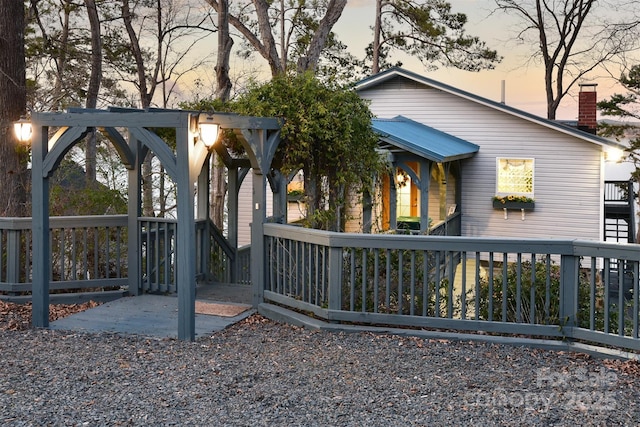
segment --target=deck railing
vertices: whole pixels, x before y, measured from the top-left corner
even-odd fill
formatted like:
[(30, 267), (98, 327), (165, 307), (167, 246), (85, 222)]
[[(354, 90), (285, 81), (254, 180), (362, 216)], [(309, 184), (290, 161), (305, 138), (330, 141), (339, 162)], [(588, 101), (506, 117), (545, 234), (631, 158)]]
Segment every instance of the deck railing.
[[(126, 242), (127, 216), (110, 216), (72, 217), (50, 217), (50, 246), (51, 250), (50, 289), (53, 293), (68, 290), (82, 291), (118, 289), (127, 285), (127, 257)], [(0, 218), (0, 292), (14, 297), (31, 293), (32, 288), (32, 245), (31, 218)]]
[(275, 224), (265, 224), (266, 277), (264, 294), (265, 300), (308, 312), (326, 320), (373, 324), (531, 335), (575, 339), (639, 350), (639, 280), (640, 246), (583, 241), (535, 240), (333, 233)]
[(634, 181), (605, 181), (604, 192), (604, 202), (609, 203), (632, 204), (635, 197), (634, 186)]

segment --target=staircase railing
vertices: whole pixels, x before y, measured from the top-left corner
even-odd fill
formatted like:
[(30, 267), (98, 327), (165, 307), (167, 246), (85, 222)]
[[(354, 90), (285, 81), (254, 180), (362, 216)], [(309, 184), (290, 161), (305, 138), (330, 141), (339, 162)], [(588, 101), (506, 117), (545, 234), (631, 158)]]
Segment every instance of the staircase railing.
[(626, 181), (606, 181), (604, 188), (604, 202), (605, 210), (604, 233), (605, 240), (621, 241), (622, 239), (630, 243), (636, 243), (636, 226), (635, 203), (636, 193), (633, 179)]
[(236, 279), (236, 261), (237, 255), (236, 250), (227, 240), (220, 229), (210, 220), (200, 220), (196, 222), (196, 248), (197, 258), (196, 263), (197, 267), (196, 280), (208, 282), (213, 281), (227, 283), (235, 283)]

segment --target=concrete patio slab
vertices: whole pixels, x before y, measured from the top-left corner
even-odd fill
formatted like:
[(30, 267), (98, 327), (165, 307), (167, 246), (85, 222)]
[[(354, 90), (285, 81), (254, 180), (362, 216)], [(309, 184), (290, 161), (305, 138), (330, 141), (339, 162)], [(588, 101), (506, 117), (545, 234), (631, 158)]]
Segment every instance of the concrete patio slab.
[[(109, 332), (114, 333), (131, 334), (157, 338), (177, 338), (178, 332), (178, 300), (177, 295), (155, 295), (145, 294), (138, 296), (121, 298), (50, 323), (50, 329), (81, 331), (91, 333)], [(242, 313), (232, 317), (221, 315), (196, 314), (195, 323), (196, 338), (204, 336), (222, 330), (247, 317), (255, 312), (249, 304), (233, 302), (226, 298), (224, 305), (237, 305), (245, 309)], [(211, 299), (198, 297), (198, 301), (209, 303), (217, 301)]]

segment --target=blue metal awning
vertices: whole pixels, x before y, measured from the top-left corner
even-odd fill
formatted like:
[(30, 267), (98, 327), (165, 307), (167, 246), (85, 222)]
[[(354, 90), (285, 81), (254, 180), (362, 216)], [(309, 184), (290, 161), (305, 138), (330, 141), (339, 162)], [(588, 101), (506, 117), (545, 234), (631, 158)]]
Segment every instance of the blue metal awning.
[(417, 122), (402, 116), (398, 116), (391, 119), (384, 119), (376, 118), (372, 120), (372, 128), (379, 136), (381, 141), (387, 144), (386, 148), (393, 152), (405, 151), (439, 163), (448, 162), (471, 157), (479, 151), (479, 146), (462, 139)]

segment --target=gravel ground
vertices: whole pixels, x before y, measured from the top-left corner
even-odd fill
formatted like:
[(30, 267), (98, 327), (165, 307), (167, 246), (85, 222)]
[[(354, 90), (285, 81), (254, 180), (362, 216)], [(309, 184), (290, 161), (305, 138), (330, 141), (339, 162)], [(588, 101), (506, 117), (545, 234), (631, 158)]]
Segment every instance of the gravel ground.
[(317, 332), (276, 323), (256, 315), (228, 329), (192, 343), (108, 334), (92, 334), (43, 330), (0, 331), (0, 424), (14, 426), (118, 425), (277, 426), (403, 426), (580, 425), (640, 425), (640, 367), (637, 362), (595, 359), (581, 354), (545, 351), (473, 342), (435, 340), (357, 333), (352, 334)]

